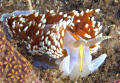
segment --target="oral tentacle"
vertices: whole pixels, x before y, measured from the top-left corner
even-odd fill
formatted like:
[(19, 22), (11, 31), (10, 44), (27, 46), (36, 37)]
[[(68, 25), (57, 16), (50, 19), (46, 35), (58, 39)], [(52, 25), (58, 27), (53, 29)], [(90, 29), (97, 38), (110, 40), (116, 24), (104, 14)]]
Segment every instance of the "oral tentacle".
[(101, 55), (97, 58), (92, 61), (91, 60), (91, 65), (88, 66), (91, 71), (94, 71), (99, 68), (99, 66), (103, 63), (107, 56), (106, 54), (103, 54)]

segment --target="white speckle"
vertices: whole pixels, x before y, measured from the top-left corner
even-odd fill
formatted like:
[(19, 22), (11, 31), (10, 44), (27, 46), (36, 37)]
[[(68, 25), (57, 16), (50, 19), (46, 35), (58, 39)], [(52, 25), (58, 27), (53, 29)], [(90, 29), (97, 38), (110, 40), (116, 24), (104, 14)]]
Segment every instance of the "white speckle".
[(44, 19), (43, 21), (42, 19), (42, 23), (46, 23), (46, 19)]
[(29, 40), (32, 42), (33, 42), (33, 39)]
[(94, 16), (92, 16), (91, 20), (94, 21)]
[(48, 47), (44, 46), (44, 49), (47, 50), (47, 48)]
[(91, 36), (87, 34), (85, 34), (85, 37), (90, 38), (91, 38)]
[(45, 17), (45, 14), (43, 14), (41, 18), (41, 20), (42, 22)]
[(36, 36), (40, 35), (39, 34), (39, 29), (36, 33)]
[(54, 10), (50, 10), (51, 15), (53, 12), (54, 14)]
[(32, 22), (31, 20), (29, 23), (29, 26), (31, 26)]
[(63, 51), (61, 47), (60, 50), (61, 53)]
[(50, 12), (48, 11), (50, 10), (46, 9), (47, 12)]
[(87, 28), (90, 26), (87, 24), (84, 26)]
[(96, 21), (93, 21), (93, 27), (95, 27), (96, 23)]
[(28, 43), (27, 49), (30, 49), (31, 47), (30, 43), (29, 45)]
[(77, 15), (78, 13), (79, 12), (75, 10), (71, 11), (75, 14), (73, 15)]
[(16, 20), (14, 20), (12, 24), (12, 29), (16, 28), (15, 27), (15, 24)]
[(60, 38), (60, 34), (58, 34), (58, 41)]
[(82, 10), (80, 14), (82, 17), (84, 15), (84, 11)]
[(19, 15), (17, 16), (20, 17), (23, 15), (21, 14)]
[(101, 9), (96, 9), (95, 12), (99, 12), (100, 10)]
[(46, 34), (46, 35), (50, 34), (50, 32), (49, 30)]
[(59, 48), (60, 48), (60, 44), (61, 43), (57, 42)]
[(45, 42), (47, 45), (48, 39), (48, 37), (45, 38)]
[(77, 13), (76, 16), (79, 16), (79, 13)]
[(44, 38), (44, 36), (42, 36), (41, 39), (42, 41)]
[(71, 23), (72, 26), (74, 26), (74, 23)]
[(16, 23), (19, 25), (19, 22)]
[(92, 11), (93, 11), (93, 9), (89, 10)]
[(64, 12), (60, 12), (59, 15), (62, 15), (63, 13)]
[(62, 36), (64, 36), (64, 30), (62, 30)]
[(89, 9), (87, 9), (86, 12), (87, 14), (89, 11)]
[(12, 29), (16, 28), (15, 27), (14, 23), (12, 26)]
[(28, 29), (28, 26), (27, 26), (22, 30), (25, 31)]
[(44, 42), (40, 42), (40, 44), (39, 42), (40, 46), (44, 47)]
[(41, 23), (40, 24), (39, 22), (38, 27), (41, 27)]
[(57, 52), (54, 53), (57, 55)]
[(25, 21), (25, 18), (22, 17), (18, 20), (22, 22), (23, 21)]
[(67, 17), (67, 14), (64, 14), (63, 17)]
[(54, 34), (55, 33), (51, 33), (50, 36), (52, 37)]
[(98, 31), (99, 29), (98, 28), (94, 28), (94, 31)]
[(58, 41), (56, 40), (54, 40), (55, 44), (56, 47), (58, 45)]
[(56, 50), (56, 47), (52, 45), (51, 44), (51, 49)]
[(18, 30), (20, 34), (21, 30), (21, 29), (19, 28)]
[[(66, 22), (65, 21), (63, 21), (63, 28), (66, 29)], [(67, 22), (68, 22), (68, 21)]]
[(52, 53), (55, 53), (53, 52), (55, 51), (51, 50)]
[(53, 46), (53, 49), (56, 50), (56, 48), (57, 47)]
[(44, 47), (44, 42), (42, 43), (43, 45), (42, 46)]
[(28, 35), (27, 37), (28, 41), (30, 38)]
[(44, 29), (45, 25), (44, 23), (41, 27), (41, 29)]
[(77, 23), (80, 23), (80, 20), (77, 20)]
[(100, 22), (99, 21), (97, 25), (98, 25), (99, 28), (100, 26)]
[(55, 46), (51, 45), (51, 49), (54, 49), (54, 47)]
[(35, 16), (36, 18), (39, 14), (39, 12), (35, 12)]
[(102, 28), (102, 24), (99, 28), (100, 31)]
[(53, 28), (53, 30), (56, 26), (56, 24), (55, 24), (50, 28)]
[(15, 34), (16, 32), (13, 30), (12, 32)]
[(18, 25), (21, 27), (23, 27), (23, 24)]
[(71, 16), (67, 16), (67, 18), (71, 18)]
[(98, 31), (96, 31), (95, 34), (96, 35), (100, 32)]
[(49, 47), (51, 45), (51, 41), (48, 41), (47, 45), (48, 44)]
[(60, 42), (62, 45), (63, 43), (63, 41), (61, 37)]
[[(71, 26), (70, 24), (72, 24), (72, 21), (69, 19), (66, 23), (66, 25), (70, 25)], [(66, 30), (66, 27), (65, 28)]]
[(61, 57), (64, 55), (62, 54), (58, 55)]
[(55, 28), (58, 33), (59, 31), (60, 26), (58, 26)]

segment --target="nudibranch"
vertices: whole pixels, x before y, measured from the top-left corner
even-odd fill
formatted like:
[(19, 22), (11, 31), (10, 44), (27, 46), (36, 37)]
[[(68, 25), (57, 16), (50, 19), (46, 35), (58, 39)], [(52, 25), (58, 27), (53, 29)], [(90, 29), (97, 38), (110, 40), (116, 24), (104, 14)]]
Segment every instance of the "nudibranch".
[(17, 51), (14, 48), (7, 40), (4, 33), (2, 29), (0, 27), (0, 80), (1, 78), (0, 82), (3, 83), (41, 83), (35, 75), (34, 71), (32, 70), (32, 66), (30, 62)]
[[(0, 20), (3, 21), (4, 27), (6, 28), (7, 26), (8, 30), (9, 34), (10, 32), (11, 37), (15, 37), (24, 41), (30, 53), (31, 53), (34, 55), (41, 55), (46, 53), (47, 54), (51, 57), (59, 60), (60, 57), (64, 57), (62, 61), (61, 60), (60, 65), (59, 67), (61, 71), (64, 71), (64, 73), (69, 74), (75, 71), (72, 70), (78, 69), (81, 71), (77, 71), (86, 75), (82, 75), (82, 76), (86, 76), (92, 71), (96, 70), (102, 63), (105, 59), (106, 58), (106, 54), (101, 55), (100, 57), (92, 61), (91, 62), (92, 58), (91, 55), (99, 46), (99, 42), (104, 40), (110, 38), (109, 36), (107, 37), (102, 36), (102, 34), (98, 35), (99, 32), (102, 27), (99, 22), (94, 21), (94, 17), (92, 16), (91, 15), (97, 12), (99, 12), (100, 9), (95, 9), (97, 10), (90, 9), (92, 10), (87, 9), (86, 11), (81, 11), (81, 13), (78, 13), (78, 11), (74, 10), (71, 12), (67, 14), (62, 13), (64, 12), (56, 13), (55, 14), (54, 10), (47, 11), (47, 13), (43, 14), (39, 14), (39, 11), (34, 10), (24, 11), (18, 11), (11, 13), (3, 14)], [(86, 74), (85, 72), (87, 68), (89, 73)], [(78, 73), (73, 73), (76, 74)], [(82, 68), (83, 66), (83, 70)]]

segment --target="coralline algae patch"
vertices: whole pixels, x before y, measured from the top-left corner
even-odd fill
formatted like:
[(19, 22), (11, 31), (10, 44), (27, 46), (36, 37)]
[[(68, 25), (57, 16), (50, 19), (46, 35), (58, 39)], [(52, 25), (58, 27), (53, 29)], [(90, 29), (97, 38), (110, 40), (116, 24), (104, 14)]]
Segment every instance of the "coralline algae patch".
[(11, 44), (7, 41), (4, 33), (2, 29), (0, 27), (0, 80), (1, 78), (0, 82), (3, 83), (32, 83), (32, 82), (36, 83), (40, 83), (36, 77), (33, 70), (32, 71), (32, 66), (30, 62), (25, 59), (19, 52), (14, 50), (13, 46), (11, 46)]

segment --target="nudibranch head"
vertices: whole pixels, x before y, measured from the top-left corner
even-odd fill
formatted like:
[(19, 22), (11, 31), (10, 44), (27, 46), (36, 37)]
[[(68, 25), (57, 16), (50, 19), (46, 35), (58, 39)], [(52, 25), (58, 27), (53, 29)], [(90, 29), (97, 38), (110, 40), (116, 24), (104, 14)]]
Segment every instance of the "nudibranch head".
[[(65, 33), (65, 37), (64, 42), (63, 49), (66, 49), (67, 51), (68, 56), (67, 56), (60, 62), (56, 64), (60, 64), (59, 67), (60, 70), (63, 71), (63, 76), (66, 75), (70, 75), (71, 80), (72, 79), (77, 76), (78, 78), (80, 74), (83, 77), (87, 76), (96, 70), (104, 61), (107, 56), (106, 54), (103, 54), (96, 59), (92, 60), (92, 57), (90, 51), (90, 47), (88, 47), (94, 44), (104, 40), (107, 39), (112, 38), (108, 36), (104, 36), (98, 37), (94, 39), (86, 40), (78, 36), (79, 38), (79, 40), (76, 40), (72, 34), (71, 36), (71, 32), (66, 31)], [(78, 45), (80, 47), (74, 47)], [(71, 42), (66, 42), (69, 41)], [(76, 44), (75, 46), (73, 45)], [(79, 42), (81, 43), (78, 43)]]

